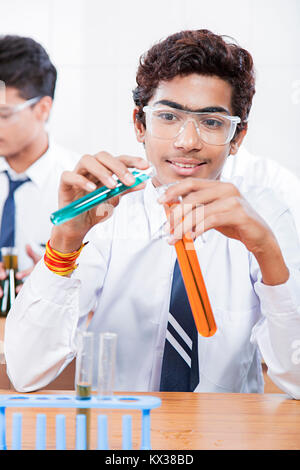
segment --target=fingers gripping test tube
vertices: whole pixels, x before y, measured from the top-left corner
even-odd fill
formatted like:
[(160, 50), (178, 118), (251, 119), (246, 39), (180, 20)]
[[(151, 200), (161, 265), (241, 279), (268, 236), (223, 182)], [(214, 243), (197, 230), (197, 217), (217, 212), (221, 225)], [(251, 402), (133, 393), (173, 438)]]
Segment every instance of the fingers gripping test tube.
[(110, 189), (105, 186), (103, 186), (77, 200), (58, 210), (51, 214), (50, 219), (54, 225), (59, 225), (66, 222), (98, 205), (98, 204), (103, 203), (114, 197), (119, 195), (128, 190), (155, 176), (156, 172), (155, 168), (151, 166), (151, 167), (145, 170), (132, 170), (131, 173), (135, 176), (136, 180), (134, 184), (130, 186), (127, 186), (118, 180), (116, 180), (117, 184), (115, 188)]
[[(177, 241), (175, 246), (177, 257), (185, 287), (197, 330), (200, 335), (206, 337), (210, 337), (214, 335), (217, 329), (216, 323), (214, 317), (204, 281), (193, 241), (188, 235), (183, 235), (182, 239)], [(165, 206), (166, 215), (169, 214), (171, 203)], [(179, 201), (174, 203), (179, 204)]]

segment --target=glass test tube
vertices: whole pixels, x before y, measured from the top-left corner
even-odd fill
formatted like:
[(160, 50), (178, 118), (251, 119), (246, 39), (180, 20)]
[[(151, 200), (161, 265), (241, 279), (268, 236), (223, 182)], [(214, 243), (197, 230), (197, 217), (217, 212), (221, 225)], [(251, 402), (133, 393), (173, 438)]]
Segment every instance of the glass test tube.
[(59, 225), (66, 222), (71, 219), (101, 203), (105, 202), (111, 198), (121, 194), (129, 189), (134, 187), (154, 176), (156, 173), (154, 166), (144, 170), (132, 170), (131, 173), (135, 176), (136, 180), (131, 186), (127, 186), (117, 179), (117, 186), (112, 189), (103, 186), (77, 200), (51, 214), (50, 219), (54, 225)]
[[(76, 398), (82, 400), (87, 400), (91, 398), (93, 365), (94, 333), (80, 330), (79, 335), (79, 348), (76, 359), (76, 376), (75, 380), (76, 384)], [(85, 415), (86, 419), (86, 434), (87, 450), (90, 446), (91, 410), (88, 408), (77, 408), (77, 414)]]
[(98, 376), (98, 399), (109, 399), (113, 394), (114, 382), (115, 370), (116, 354), (117, 338), (117, 334), (108, 332), (106, 333), (101, 333), (100, 336), (99, 353)]
[[(175, 247), (178, 261), (193, 316), (197, 330), (201, 336), (208, 337), (212, 336), (216, 333), (217, 328), (204, 281), (193, 241), (186, 233), (183, 238), (175, 243)], [(176, 202), (165, 204), (165, 209), (167, 216), (169, 212), (172, 204), (179, 204), (179, 201)], [(159, 194), (168, 187), (166, 186), (159, 188)]]
[(188, 236), (184, 235), (182, 240), (180, 240), (175, 243), (175, 247), (178, 261), (183, 279), (196, 327), (200, 335), (207, 337), (213, 336), (217, 329), (206, 288), (193, 242)]

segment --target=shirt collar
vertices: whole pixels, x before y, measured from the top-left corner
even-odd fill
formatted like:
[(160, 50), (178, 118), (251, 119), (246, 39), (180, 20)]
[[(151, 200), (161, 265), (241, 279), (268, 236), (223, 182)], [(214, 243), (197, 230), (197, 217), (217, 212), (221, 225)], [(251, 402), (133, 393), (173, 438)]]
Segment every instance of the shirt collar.
[(27, 177), (41, 190), (44, 186), (51, 170), (52, 160), (51, 156), (52, 148), (49, 146), (45, 153), (29, 167), (27, 169), (24, 173), (20, 174), (13, 171), (4, 157), (0, 157), (0, 172), (8, 171), (11, 177), (16, 180), (23, 179)]
[(9, 176), (12, 181), (19, 181), (23, 180), (27, 178), (27, 174), (26, 172), (22, 173), (18, 173), (13, 170), (9, 165), (5, 159), (6, 158), (1, 157), (0, 160), (0, 173), (2, 173), (7, 172)]
[(26, 170), (26, 174), (35, 185), (40, 189), (44, 187), (51, 171), (52, 160), (51, 155), (51, 150), (49, 146), (45, 153), (37, 160)]
[(4, 157), (0, 157), (0, 172), (3, 172), (9, 169), (10, 168), (5, 158)]

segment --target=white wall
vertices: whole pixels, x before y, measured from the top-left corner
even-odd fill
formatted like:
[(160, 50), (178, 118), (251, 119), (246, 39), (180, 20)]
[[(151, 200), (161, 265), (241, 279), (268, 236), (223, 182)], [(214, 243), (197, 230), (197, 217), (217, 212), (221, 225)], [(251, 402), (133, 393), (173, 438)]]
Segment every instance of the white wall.
[(0, 0), (0, 34), (8, 33), (31, 36), (42, 44), (48, 51), (58, 70), (58, 80), (55, 104), (50, 124), (51, 132), (56, 141), (81, 153), (92, 153), (104, 149), (116, 154), (125, 153), (137, 155), (142, 153), (142, 148), (136, 143), (131, 122), (133, 104), (131, 92), (135, 85), (135, 75), (139, 56), (158, 40), (181, 29), (192, 29), (207, 28), (217, 33), (230, 35), (253, 54), (257, 72), (257, 91), (252, 110), (248, 135), (244, 144), (250, 151), (276, 160), (300, 176), (300, 0), (215, 0), (209, 3), (205, 0), (154, 0), (143, 2), (139, 0)]

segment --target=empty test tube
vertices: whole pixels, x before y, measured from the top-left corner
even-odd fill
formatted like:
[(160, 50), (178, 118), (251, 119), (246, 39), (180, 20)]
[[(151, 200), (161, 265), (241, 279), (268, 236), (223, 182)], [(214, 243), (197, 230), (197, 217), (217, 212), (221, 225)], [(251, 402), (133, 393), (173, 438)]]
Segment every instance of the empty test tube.
[(98, 375), (98, 399), (109, 399), (113, 394), (114, 383), (115, 365), (116, 355), (117, 335), (114, 333), (101, 333), (100, 336), (99, 352)]

